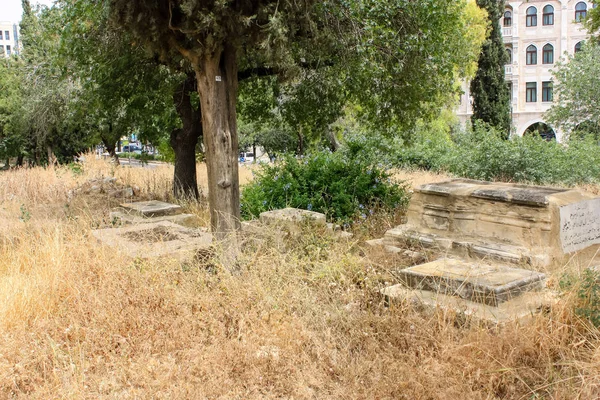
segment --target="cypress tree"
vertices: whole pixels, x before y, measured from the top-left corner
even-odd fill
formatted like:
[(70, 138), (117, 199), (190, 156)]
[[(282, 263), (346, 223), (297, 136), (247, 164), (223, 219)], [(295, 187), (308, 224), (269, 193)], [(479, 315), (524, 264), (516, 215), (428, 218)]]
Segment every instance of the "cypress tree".
[(508, 138), (511, 124), (510, 115), (510, 95), (505, 78), (504, 66), (508, 59), (503, 42), (501, 29), (499, 21), (504, 11), (504, 0), (477, 0), (477, 5), (487, 11), (491, 26), (488, 37), (482, 47), (478, 62), (478, 68), (475, 76), (471, 83), (470, 89), (473, 100), (473, 111), (472, 122), (479, 120), (483, 121), (502, 132), (504, 138)]

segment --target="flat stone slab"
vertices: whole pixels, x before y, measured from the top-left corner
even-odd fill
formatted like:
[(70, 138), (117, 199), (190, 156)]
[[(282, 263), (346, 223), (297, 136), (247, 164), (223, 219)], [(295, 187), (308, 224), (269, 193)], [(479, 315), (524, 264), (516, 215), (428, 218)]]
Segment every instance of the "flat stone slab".
[(571, 253), (575, 251), (581, 250), (591, 245), (600, 243), (600, 198), (589, 200), (563, 206), (559, 208), (560, 218), (560, 237), (562, 248), (565, 253)]
[(308, 222), (315, 225), (326, 227), (326, 218), (324, 214), (316, 212), (293, 208), (282, 209), (274, 210), (261, 213), (259, 218), (262, 223), (266, 225), (271, 224), (280, 225), (278, 224), (289, 225), (287, 224), (295, 225), (299, 225), (304, 222)]
[(156, 217), (145, 217), (135, 214), (131, 214), (120, 211), (114, 211), (109, 214), (109, 220), (119, 222), (124, 225), (134, 225), (152, 223), (166, 221), (185, 226), (190, 226), (199, 219), (195, 214), (183, 214), (167, 215)]
[(134, 214), (146, 217), (154, 217), (177, 214), (181, 213), (181, 206), (160, 201), (153, 200), (151, 201), (145, 201), (121, 204), (120, 207), (127, 213)]
[(431, 309), (441, 309), (460, 314), (478, 321), (485, 321), (495, 323), (503, 323), (511, 321), (517, 321), (524, 322), (532, 318), (542, 310), (551, 306), (556, 303), (556, 298), (548, 291), (525, 293), (518, 297), (502, 303), (497, 306), (479, 303), (449, 295), (425, 290), (411, 289), (400, 284), (384, 288), (381, 292), (390, 304), (396, 301), (408, 301), (413, 304)]
[(198, 251), (209, 248), (212, 242), (212, 235), (197, 229), (187, 228), (168, 221), (159, 222), (128, 226), (120, 228), (111, 228), (95, 230), (91, 232), (98, 240), (104, 244), (115, 248), (123, 253), (135, 258), (153, 258), (166, 256), (183, 261), (189, 261), (193, 260)]
[(414, 289), (426, 290), (434, 292), (458, 297), (478, 303), (495, 306), (519, 296), (527, 291), (539, 290), (544, 287), (545, 275), (539, 272), (486, 263), (482, 261), (465, 261), (448, 258), (442, 258), (438, 260), (398, 271), (399, 278), (405, 286)]

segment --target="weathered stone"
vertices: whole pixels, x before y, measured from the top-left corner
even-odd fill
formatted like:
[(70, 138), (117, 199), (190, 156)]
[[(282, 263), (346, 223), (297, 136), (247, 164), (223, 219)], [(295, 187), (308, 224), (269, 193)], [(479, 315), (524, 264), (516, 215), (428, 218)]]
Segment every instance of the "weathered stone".
[(120, 205), (124, 210), (125, 212), (147, 217), (154, 217), (177, 214), (181, 213), (181, 206), (174, 204), (153, 200), (151, 201), (145, 201), (130, 203), (124, 203)]
[(389, 304), (398, 301), (407, 301), (420, 307), (442, 310), (462, 315), (472, 320), (496, 323), (503, 323), (511, 321), (525, 322), (531, 319), (542, 310), (555, 304), (558, 300), (551, 292), (547, 291), (522, 293), (522, 295), (494, 306), (463, 299), (459, 297), (423, 290), (407, 288), (400, 284), (385, 288), (381, 291)]
[(112, 177), (107, 177), (103, 179), (103, 183), (107, 184), (111, 184), (116, 182), (116, 178)]
[(365, 241), (365, 244), (369, 245), (367, 246), (373, 247), (384, 246), (385, 244), (384, 239), (371, 239), (371, 240), (370, 240)]
[(425, 247), (437, 248), (455, 255), (489, 258), (516, 263), (530, 263), (534, 265), (548, 265), (557, 260), (561, 261), (565, 254), (589, 248), (581, 257), (593, 256), (593, 245), (600, 244), (600, 199), (595, 199), (589, 194), (576, 190), (457, 179), (451, 181), (424, 185), (414, 191), (407, 213), (407, 224), (389, 230), (385, 236), (386, 244), (391, 245), (411, 240)]
[(263, 224), (268, 225), (291, 226), (299, 227), (303, 223), (308, 223), (317, 226), (326, 226), (326, 218), (324, 214), (316, 212), (293, 208), (286, 208), (284, 209), (274, 210), (261, 213), (260, 216), (260, 220)]
[(198, 222), (198, 217), (193, 214), (184, 214), (168, 215), (156, 217), (145, 217), (134, 214), (130, 214), (120, 211), (112, 211), (109, 215), (111, 221), (120, 223), (127, 226), (129, 224), (134, 225), (152, 223), (164, 221), (168, 221), (177, 224), (190, 227), (194, 225)]
[(456, 259), (444, 258), (435, 261), (398, 271), (399, 278), (405, 286), (415, 289), (427, 290), (453, 296), (457, 296), (464, 299), (494, 306), (518, 296), (526, 291), (542, 289), (544, 285), (545, 275), (538, 272), (499, 265), (493, 265), (482, 261), (472, 262), (467, 262)]
[(130, 187), (126, 187), (124, 188), (115, 190), (110, 192), (109, 195), (110, 197), (119, 198), (124, 198), (133, 197), (134, 195), (133, 189)]
[(187, 228), (168, 221), (114, 228), (101, 229), (92, 231), (93, 235), (104, 244), (114, 248), (131, 257), (149, 258), (164, 257), (173, 258), (183, 262), (191, 261), (195, 258), (198, 251), (209, 248), (212, 242), (212, 235), (196, 229)]
[(560, 237), (563, 251), (566, 253), (571, 253), (575, 251), (583, 249), (591, 245), (600, 243), (600, 198), (589, 200), (567, 205), (560, 207)]

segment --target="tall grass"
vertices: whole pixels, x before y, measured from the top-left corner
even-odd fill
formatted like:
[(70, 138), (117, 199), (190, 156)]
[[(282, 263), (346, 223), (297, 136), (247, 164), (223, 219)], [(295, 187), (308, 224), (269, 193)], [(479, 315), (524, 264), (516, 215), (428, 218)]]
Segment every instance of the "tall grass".
[[(409, 399), (572, 398), (591, 399), (600, 396), (600, 342), (597, 330), (578, 317), (567, 292), (561, 304), (527, 325), (512, 323), (497, 327), (474, 324), (442, 310), (422, 314), (405, 303), (386, 308), (376, 290), (394, 280), (388, 268), (403, 266), (401, 258), (385, 266), (358, 249), (356, 241), (336, 242), (317, 230), (306, 230), (299, 236), (282, 238), (273, 232), (264, 231), (262, 241), (248, 242), (241, 256), (241, 275), (232, 275), (218, 266), (180, 265), (169, 260), (131, 259), (97, 243), (90, 234), (94, 214), (82, 208), (69, 215), (61, 212), (38, 213), (42, 209), (63, 209), (68, 191), (90, 177), (107, 175), (112, 166), (86, 164), (81, 175), (72, 175), (68, 169), (49, 170), (37, 169), (0, 172), (2, 193), (0, 223), (0, 398), (258, 398), (404, 398)], [(142, 169), (117, 170), (113, 174), (138, 185), (153, 175)], [(170, 174), (156, 171), (156, 187), (167, 187)], [(21, 203), (33, 210), (29, 219), (21, 218)], [(14, 182), (25, 180), (23, 189)]]

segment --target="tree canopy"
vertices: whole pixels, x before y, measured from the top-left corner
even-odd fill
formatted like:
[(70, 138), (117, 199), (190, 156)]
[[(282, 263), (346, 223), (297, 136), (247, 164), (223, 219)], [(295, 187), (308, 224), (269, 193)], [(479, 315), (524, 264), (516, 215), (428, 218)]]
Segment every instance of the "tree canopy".
[(554, 80), (555, 101), (546, 115), (549, 122), (556, 127), (564, 130), (568, 133), (572, 133), (581, 128), (596, 134), (600, 133), (600, 45), (592, 41), (588, 41), (581, 51), (558, 62), (553, 72)]

